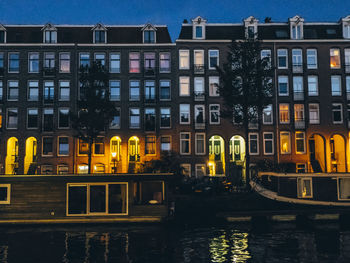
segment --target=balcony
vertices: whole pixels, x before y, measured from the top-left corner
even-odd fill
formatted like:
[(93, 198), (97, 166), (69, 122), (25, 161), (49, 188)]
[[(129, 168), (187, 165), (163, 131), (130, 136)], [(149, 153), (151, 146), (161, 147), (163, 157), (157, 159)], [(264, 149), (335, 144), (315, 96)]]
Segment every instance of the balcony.
[(293, 96), (294, 100), (297, 101), (304, 100), (304, 92), (302, 91), (294, 91)]
[(350, 73), (350, 64), (345, 64), (345, 73)]
[(303, 73), (303, 65), (301, 64), (294, 64), (293, 63), (292, 68), (293, 73)]
[(294, 122), (295, 126), (295, 129), (305, 129), (305, 120), (295, 120), (295, 124)]
[(205, 69), (204, 65), (200, 64), (194, 64), (194, 73), (197, 74), (203, 74), (205, 73)]
[(155, 76), (156, 72), (156, 68), (154, 67), (145, 67), (143, 72), (144, 76)]
[(194, 100), (197, 101), (204, 101), (205, 99), (205, 93), (202, 91), (195, 91), (194, 94)]
[(56, 69), (54, 68), (44, 67), (42, 73), (43, 71), (43, 76), (49, 76), (49, 77), (57, 75), (56, 74)]

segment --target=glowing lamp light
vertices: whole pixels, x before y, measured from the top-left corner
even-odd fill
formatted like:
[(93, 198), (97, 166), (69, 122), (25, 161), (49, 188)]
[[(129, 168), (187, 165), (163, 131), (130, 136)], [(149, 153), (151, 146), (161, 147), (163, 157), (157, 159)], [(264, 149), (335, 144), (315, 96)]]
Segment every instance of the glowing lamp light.
[(112, 152), (111, 154), (113, 158), (115, 158), (117, 153), (116, 152)]
[(209, 161), (208, 164), (208, 166), (215, 166), (215, 163), (211, 161)]

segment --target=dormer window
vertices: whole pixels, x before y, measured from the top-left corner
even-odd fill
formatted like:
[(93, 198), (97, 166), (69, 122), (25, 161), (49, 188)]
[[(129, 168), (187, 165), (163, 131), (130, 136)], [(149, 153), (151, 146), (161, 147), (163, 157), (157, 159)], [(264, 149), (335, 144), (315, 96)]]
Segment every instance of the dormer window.
[(342, 19), (343, 37), (345, 37), (343, 38), (350, 39), (350, 15), (348, 16), (347, 17)]
[(101, 24), (99, 23), (92, 28), (93, 32), (93, 43), (98, 44), (103, 44), (107, 43), (107, 29)]
[(245, 37), (248, 39), (255, 39), (257, 37), (258, 27), (258, 21), (255, 17), (251, 16), (244, 20), (245, 32)]
[(57, 43), (57, 30), (52, 24), (48, 23), (42, 28), (43, 34), (43, 42), (46, 43)]
[(0, 43), (6, 43), (6, 30), (0, 23)]
[(295, 39), (295, 40), (299, 39), (303, 39), (303, 25), (304, 19), (299, 16), (295, 16), (295, 17), (289, 19), (290, 26), (291, 38), (291, 39)]
[(147, 43), (148, 44), (152, 43), (156, 43), (156, 30), (157, 30), (152, 24), (148, 23), (141, 29), (143, 36), (143, 43)]
[(193, 26), (193, 39), (205, 39), (205, 30), (206, 20), (199, 16), (192, 20)]

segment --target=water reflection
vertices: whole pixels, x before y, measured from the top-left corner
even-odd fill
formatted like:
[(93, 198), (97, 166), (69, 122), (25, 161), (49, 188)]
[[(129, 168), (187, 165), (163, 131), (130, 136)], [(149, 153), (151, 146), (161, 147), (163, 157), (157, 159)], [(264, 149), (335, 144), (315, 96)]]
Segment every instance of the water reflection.
[(48, 228), (18, 228), (0, 229), (0, 262), (10, 263), (15, 262), (62, 262), (66, 263), (77, 262), (126, 262), (131, 263), (140, 262), (144, 263), (151, 262), (211, 262), (215, 263), (226, 262), (244, 263), (249, 262), (350, 262), (350, 231), (341, 230), (337, 227), (329, 227), (325, 225), (317, 226), (306, 229), (299, 229), (292, 225), (282, 227), (278, 226), (257, 231), (246, 226), (227, 225), (219, 227), (195, 227), (189, 228), (153, 226), (140, 226), (118, 227), (100, 226), (77, 230), (76, 228), (60, 229), (56, 227)]

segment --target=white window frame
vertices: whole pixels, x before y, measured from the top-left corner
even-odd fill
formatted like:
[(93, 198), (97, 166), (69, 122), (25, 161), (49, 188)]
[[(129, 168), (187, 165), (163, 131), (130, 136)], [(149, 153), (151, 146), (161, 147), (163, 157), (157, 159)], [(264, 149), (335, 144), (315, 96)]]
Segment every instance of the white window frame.
[[(308, 78), (308, 96), (318, 96), (319, 94), (318, 80), (318, 76), (316, 75), (309, 75)], [(314, 93), (310, 93), (310, 87), (309, 89), (310, 83), (310, 79), (313, 78), (316, 80), (316, 92)]]
[[(194, 50), (193, 51), (193, 65), (199, 65), (203, 66), (205, 65), (205, 61), (204, 50), (202, 49), (196, 49)], [(196, 64), (196, 53), (201, 53), (202, 55), (202, 62), (204, 63), (200, 64)]]
[[(205, 39), (205, 25), (203, 24), (193, 24), (193, 39)], [(197, 37), (196, 32), (196, 27), (201, 27), (202, 29), (202, 37)]]
[[(160, 150), (161, 152), (166, 151), (171, 151), (172, 147), (172, 136), (170, 135), (163, 135), (161, 136), (160, 137)], [(169, 138), (169, 143), (170, 145), (169, 150), (163, 150), (162, 147), (162, 138), (163, 138), (165, 137)]]
[[(39, 73), (40, 71), (40, 56), (39, 52), (28, 52), (28, 73), (31, 74)], [(33, 71), (29, 70), (31, 69), (30, 61), (31, 62), (30, 56), (34, 54), (37, 54), (38, 56), (38, 69), (37, 71)]]
[[(307, 68), (310, 69), (317, 69), (318, 67), (317, 49), (315, 48), (311, 48), (306, 50), (307, 62)], [(315, 65), (313, 65), (309, 64), (309, 57), (311, 57), (314, 56), (315, 60)], [(312, 55), (308, 53), (310, 52), (314, 52), (316, 53)]]
[[(341, 75), (331, 75), (331, 95), (334, 96), (342, 96), (342, 82)], [(338, 85), (339, 90), (337, 93), (336, 90), (333, 90), (333, 84), (334, 84), (333, 80), (335, 80), (336, 78), (339, 82), (339, 87)]]
[[(70, 147), (69, 142), (69, 136), (58, 136), (57, 139), (57, 156), (69, 156)], [(68, 154), (62, 154), (58, 153), (60, 152), (60, 138), (68, 138)]]
[[(220, 96), (219, 91), (220, 80), (219, 76), (209, 76), (209, 86), (208, 84), (209, 90), (209, 96), (212, 97), (218, 97)], [(215, 84), (216, 82), (218, 85), (215, 90), (217, 91), (216, 94), (214, 94), (211, 88), (211, 84)]]
[[(296, 131), (295, 134), (295, 153), (298, 154), (305, 154), (306, 152), (306, 137), (305, 132), (301, 131)], [(298, 140), (302, 140), (303, 142), (303, 149), (305, 150), (301, 151), (298, 151), (297, 142)], [(297, 138), (298, 133), (299, 134), (301, 134), (304, 136), (301, 138)]]
[(206, 164), (200, 164), (196, 163), (195, 166), (195, 176), (196, 178), (200, 178), (197, 172), (198, 171), (203, 169), (204, 167), (204, 177), (206, 174)]
[[(119, 52), (110, 52), (109, 55), (109, 72), (113, 74), (120, 73), (121, 71), (121, 53)], [(114, 55), (119, 55), (119, 66), (118, 71), (112, 71), (112, 61), (116, 61), (111, 59), (111, 57)]]
[[(190, 68), (190, 50), (186, 49), (180, 49), (179, 52), (179, 69), (182, 70), (186, 70)], [(182, 58), (180, 54), (181, 53), (183, 52), (183, 53), (187, 53), (187, 65), (186, 65), (182, 67), (181, 66), (181, 58)]]
[[(140, 129), (141, 125), (141, 111), (139, 107), (130, 107), (129, 110), (129, 128), (132, 129)], [(131, 110), (134, 110), (132, 109), (137, 109), (139, 112), (139, 120), (137, 128), (135, 125), (135, 127), (131, 127)]]
[[(179, 139), (180, 143), (179, 147), (180, 149), (180, 154), (183, 155), (190, 155), (191, 153), (191, 132), (180, 132), (179, 137), (180, 135), (180, 141)], [(181, 139), (181, 135), (188, 135), (189, 137), (189, 138), (185, 140), (188, 141), (189, 147), (189, 151), (188, 153), (184, 152), (183, 151), (182, 146), (182, 142), (183, 140)]]
[[(214, 125), (219, 125), (220, 123), (220, 104), (209, 104), (209, 124)], [(219, 122), (212, 122), (211, 117), (211, 113), (214, 112), (215, 112), (218, 111), (218, 116), (219, 114), (218, 121)], [(217, 106), (218, 108), (218, 110), (212, 110), (211, 107), (213, 106)]]
[[(72, 59), (71, 52), (60, 52), (59, 55), (59, 66), (58, 64), (59, 68), (59, 73), (71, 73), (71, 65)], [(62, 71), (61, 68), (61, 55), (65, 55), (63, 54), (68, 54), (69, 56), (69, 70), (67, 71)]]
[[(309, 120), (309, 124), (319, 124), (320, 122), (320, 114), (319, 103), (309, 103)], [(311, 117), (310, 114), (311, 113), (310, 108), (311, 104), (313, 106), (317, 106), (316, 109), (317, 107), (317, 111), (318, 119), (316, 120), (310, 118)]]
[[(291, 154), (291, 133), (288, 131), (280, 131), (280, 154), (284, 155)], [(288, 149), (289, 147), (288, 151), (284, 152), (282, 150), (283, 145), (282, 144), (282, 134), (287, 135), (288, 135), (288, 147), (289, 145)]]
[[(278, 69), (288, 69), (288, 49), (277, 49), (277, 59)], [(287, 66), (283, 67), (279, 65), (279, 61), (278, 58), (281, 57), (285, 57), (286, 61), (286, 65)], [(280, 56), (279, 51), (284, 52), (285, 50), (286, 54), (285, 55), (281, 55)]]
[[(343, 105), (340, 103), (332, 103), (332, 120), (333, 124), (342, 124), (343, 122)], [(334, 112), (335, 112), (333, 108), (335, 106), (340, 106), (340, 110), (338, 110), (336, 111), (340, 111), (340, 115), (341, 119), (340, 121), (335, 121), (334, 118)]]
[[(6, 129), (9, 130), (16, 130), (18, 129), (19, 119), (19, 113), (18, 108), (7, 108), (6, 111)], [(17, 122), (16, 127), (10, 128), (8, 126), (8, 122), (9, 116), (8, 114), (9, 110), (16, 110), (17, 112)]]
[(208, 69), (211, 70), (216, 70), (216, 67), (211, 67), (210, 64), (210, 57), (211, 59), (210, 52), (213, 51), (217, 51), (218, 54), (217, 59), (217, 66), (221, 65), (219, 63), (219, 53), (220, 55), (219, 49), (209, 49), (208, 52)]
[[(272, 132), (264, 132), (263, 135), (263, 147), (264, 155), (274, 155), (274, 133)], [(266, 151), (266, 143), (267, 141), (271, 141), (272, 145), (272, 152), (268, 153)], [(272, 138), (270, 139), (266, 139), (265, 136), (266, 135), (272, 135)]]
[[(298, 198), (313, 198), (313, 190), (312, 177), (300, 177), (298, 178), (297, 179), (297, 192)], [(310, 191), (311, 195), (307, 195), (303, 196), (303, 195), (300, 191), (301, 186), (302, 186), (304, 181), (310, 181)]]
[[(58, 94), (58, 100), (61, 101), (70, 101), (71, 96), (70, 92), (71, 94), (71, 85), (70, 80), (59, 80), (59, 84), (58, 89), (59, 89)], [(61, 83), (63, 82), (68, 82), (69, 86), (68, 89), (69, 87), (69, 92), (68, 99), (62, 99), (61, 96)]]
[[(288, 103), (280, 103), (279, 106), (279, 123), (282, 124), (289, 124), (290, 122), (290, 104)], [(288, 121), (282, 121), (281, 116), (281, 106), (288, 106)]]
[[(39, 101), (39, 81), (37, 80), (28, 80), (27, 83), (27, 101)], [(30, 99), (29, 94), (30, 96), (30, 88), (31, 88), (30, 84), (31, 82), (35, 82), (37, 84), (36, 88), (37, 87), (38, 94), (36, 99)]]
[[(330, 64), (328, 65), (330, 65), (330, 69), (340, 69), (341, 67), (341, 55), (340, 48), (330, 48), (330, 54), (329, 52), (330, 57), (330, 61), (329, 59)], [(339, 53), (339, 66), (335, 66), (333, 67), (331, 63), (332, 52), (336, 51), (336, 49)]]
[[(273, 124), (273, 106), (274, 105), (270, 104), (266, 106), (263, 110), (262, 118), (264, 126), (265, 125), (269, 125)], [(269, 122), (266, 121), (264, 117), (265, 116), (264, 113), (267, 112), (268, 112), (267, 109), (267, 107), (270, 107), (271, 111), (270, 110), (271, 114), (271, 121)]]
[[(249, 150), (248, 148), (249, 152), (249, 155), (259, 155), (259, 134), (257, 133), (249, 133), (248, 136), (249, 140), (248, 141), (249, 146), (248, 144)], [(251, 135), (256, 135), (257, 148), (257, 152), (253, 153), (251, 151)]]
[[(190, 77), (188, 76), (179, 76), (179, 96), (184, 97), (189, 97), (191, 95), (190, 86)], [(182, 91), (181, 84), (185, 84), (182, 81), (187, 79), (188, 81), (188, 94), (183, 94)]]
[[(206, 153), (206, 134), (204, 133), (195, 133), (195, 154), (198, 155), (205, 155)], [(197, 135), (203, 135), (204, 151), (202, 153), (197, 151)]]
[[(121, 99), (121, 80), (117, 79), (110, 79), (109, 82), (109, 89), (110, 101), (120, 101)], [(112, 92), (111, 94), (111, 82), (119, 82), (119, 100), (118, 98), (116, 99), (112, 99), (111, 96)]]
[[(191, 113), (190, 104), (179, 104), (179, 122), (180, 124), (184, 124), (186, 125), (191, 123)], [(188, 107), (188, 122), (183, 122), (181, 119), (181, 113), (185, 111), (182, 111), (181, 106), (185, 106)]]
[[(39, 123), (39, 112), (38, 108), (27, 108), (26, 124), (26, 128), (29, 130), (34, 130), (38, 129)], [(28, 116), (29, 118), (29, 111), (31, 110), (36, 110), (37, 114), (37, 126), (35, 127), (28, 127), (29, 120)]]
[[(171, 107), (161, 107), (159, 110), (159, 127), (162, 129), (170, 129), (171, 127)], [(162, 126), (161, 123), (162, 125), (161, 118), (162, 115), (161, 110), (164, 109), (169, 109), (170, 115), (170, 122), (169, 126)]]
[[(288, 76), (284, 75), (279, 75), (278, 78), (278, 92), (279, 96), (289, 96), (289, 80)], [(283, 79), (287, 80), (286, 82), (282, 82), (287, 84), (287, 92), (285, 93), (281, 93), (280, 90), (280, 82), (281, 84), (280, 80)]]

